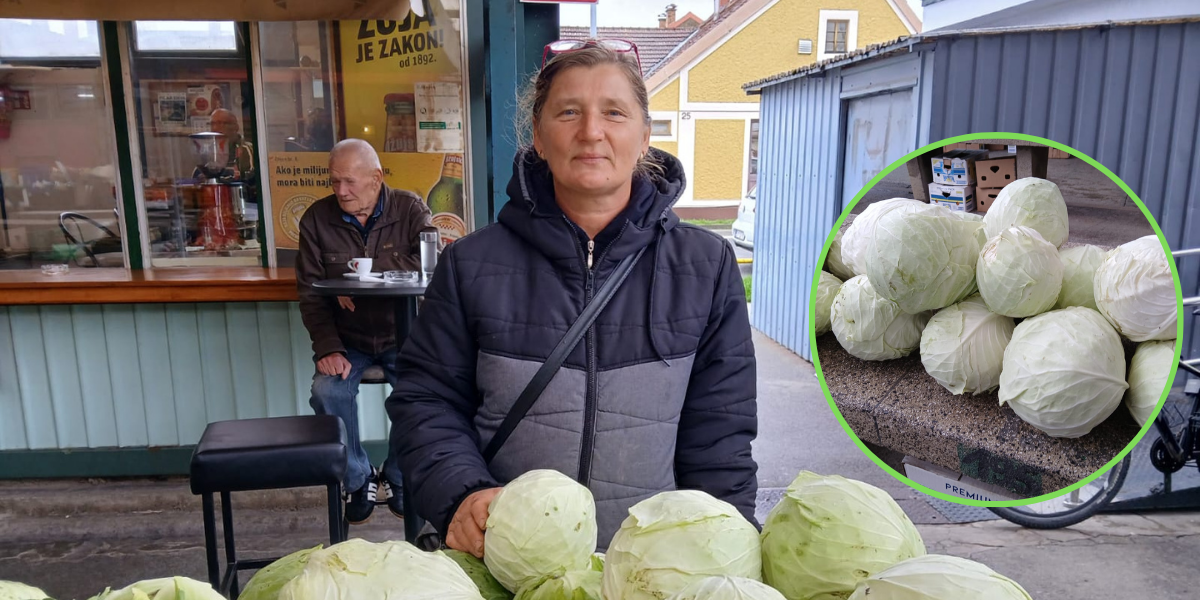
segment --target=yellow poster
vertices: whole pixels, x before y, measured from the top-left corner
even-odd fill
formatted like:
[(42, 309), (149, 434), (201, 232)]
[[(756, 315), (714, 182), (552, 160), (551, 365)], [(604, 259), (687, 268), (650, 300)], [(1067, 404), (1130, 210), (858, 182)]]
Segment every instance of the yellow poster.
[[(299, 249), (299, 220), (310, 205), (332, 193), (328, 178), (328, 153), (277, 152), (268, 154), (269, 182), (271, 188), (276, 249)], [(390, 187), (413, 191), (428, 201), (444, 196), (436, 189), (442, 182), (445, 163), (458, 164), (461, 173), (461, 156), (455, 155), (425, 154), (401, 155), (380, 153), (385, 180)], [(450, 241), (445, 229), (454, 229), (453, 220), (446, 226), (444, 217), (436, 222), (443, 231), (442, 236)], [(461, 175), (459, 182), (461, 198)], [(449, 212), (442, 208), (441, 212)]]

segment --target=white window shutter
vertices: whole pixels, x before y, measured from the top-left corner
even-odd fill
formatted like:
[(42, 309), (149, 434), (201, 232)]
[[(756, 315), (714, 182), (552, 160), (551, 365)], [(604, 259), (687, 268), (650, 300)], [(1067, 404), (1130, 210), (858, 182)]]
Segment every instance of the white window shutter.
[(798, 54), (813, 54), (813, 41), (810, 39), (800, 39), (798, 45)]

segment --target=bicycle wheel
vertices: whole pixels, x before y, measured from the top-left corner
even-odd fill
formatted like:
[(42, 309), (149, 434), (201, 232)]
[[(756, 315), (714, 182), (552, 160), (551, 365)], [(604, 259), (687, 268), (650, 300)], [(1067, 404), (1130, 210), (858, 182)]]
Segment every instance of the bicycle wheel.
[(1130, 459), (1127, 455), (1116, 467), (1087, 485), (1051, 500), (1018, 507), (988, 507), (993, 513), (1011, 522), (1025, 527), (1037, 529), (1053, 529), (1066, 527), (1086, 520), (1112, 501), (1119, 491), (1129, 470)]

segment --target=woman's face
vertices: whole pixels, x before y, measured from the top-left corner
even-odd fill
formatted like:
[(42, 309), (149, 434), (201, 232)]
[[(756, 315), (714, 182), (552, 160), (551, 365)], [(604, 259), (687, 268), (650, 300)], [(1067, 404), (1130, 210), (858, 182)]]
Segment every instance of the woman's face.
[(639, 157), (649, 147), (649, 132), (632, 86), (617, 65), (601, 65), (594, 67), (573, 67), (558, 74), (553, 81), (541, 114), (534, 126), (534, 146), (549, 164), (556, 185), (567, 190), (590, 195), (616, 191), (630, 182)]

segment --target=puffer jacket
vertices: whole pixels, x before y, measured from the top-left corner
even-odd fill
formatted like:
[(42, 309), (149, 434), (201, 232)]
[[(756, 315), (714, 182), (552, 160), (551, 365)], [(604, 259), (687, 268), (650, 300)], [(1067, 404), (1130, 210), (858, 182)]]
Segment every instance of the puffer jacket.
[[(399, 385), (385, 403), (392, 422), (391, 443), (399, 448), (417, 511), (443, 533), (462, 500), (473, 491), (501, 485), (532, 469), (556, 469), (588, 486), (596, 499), (600, 549), (606, 548), (630, 506), (663, 490), (700, 489), (731, 503), (752, 523), (758, 479), (750, 445), (757, 433), (755, 363), (743, 285), (730, 244), (709, 230), (681, 223), (671, 208), (685, 186), (681, 163), (670, 155), (652, 148), (651, 157), (663, 166), (665, 175), (636, 179), (629, 209), (598, 237), (591, 270), (587, 266), (587, 239), (556, 205), (551, 176), (545, 163), (526, 150), (516, 158), (507, 202), (495, 223), (461, 239), (444, 250), (417, 323), (398, 357)], [(525, 386), (621, 259), (644, 248), (646, 252), (489, 466), (480, 455)]]

